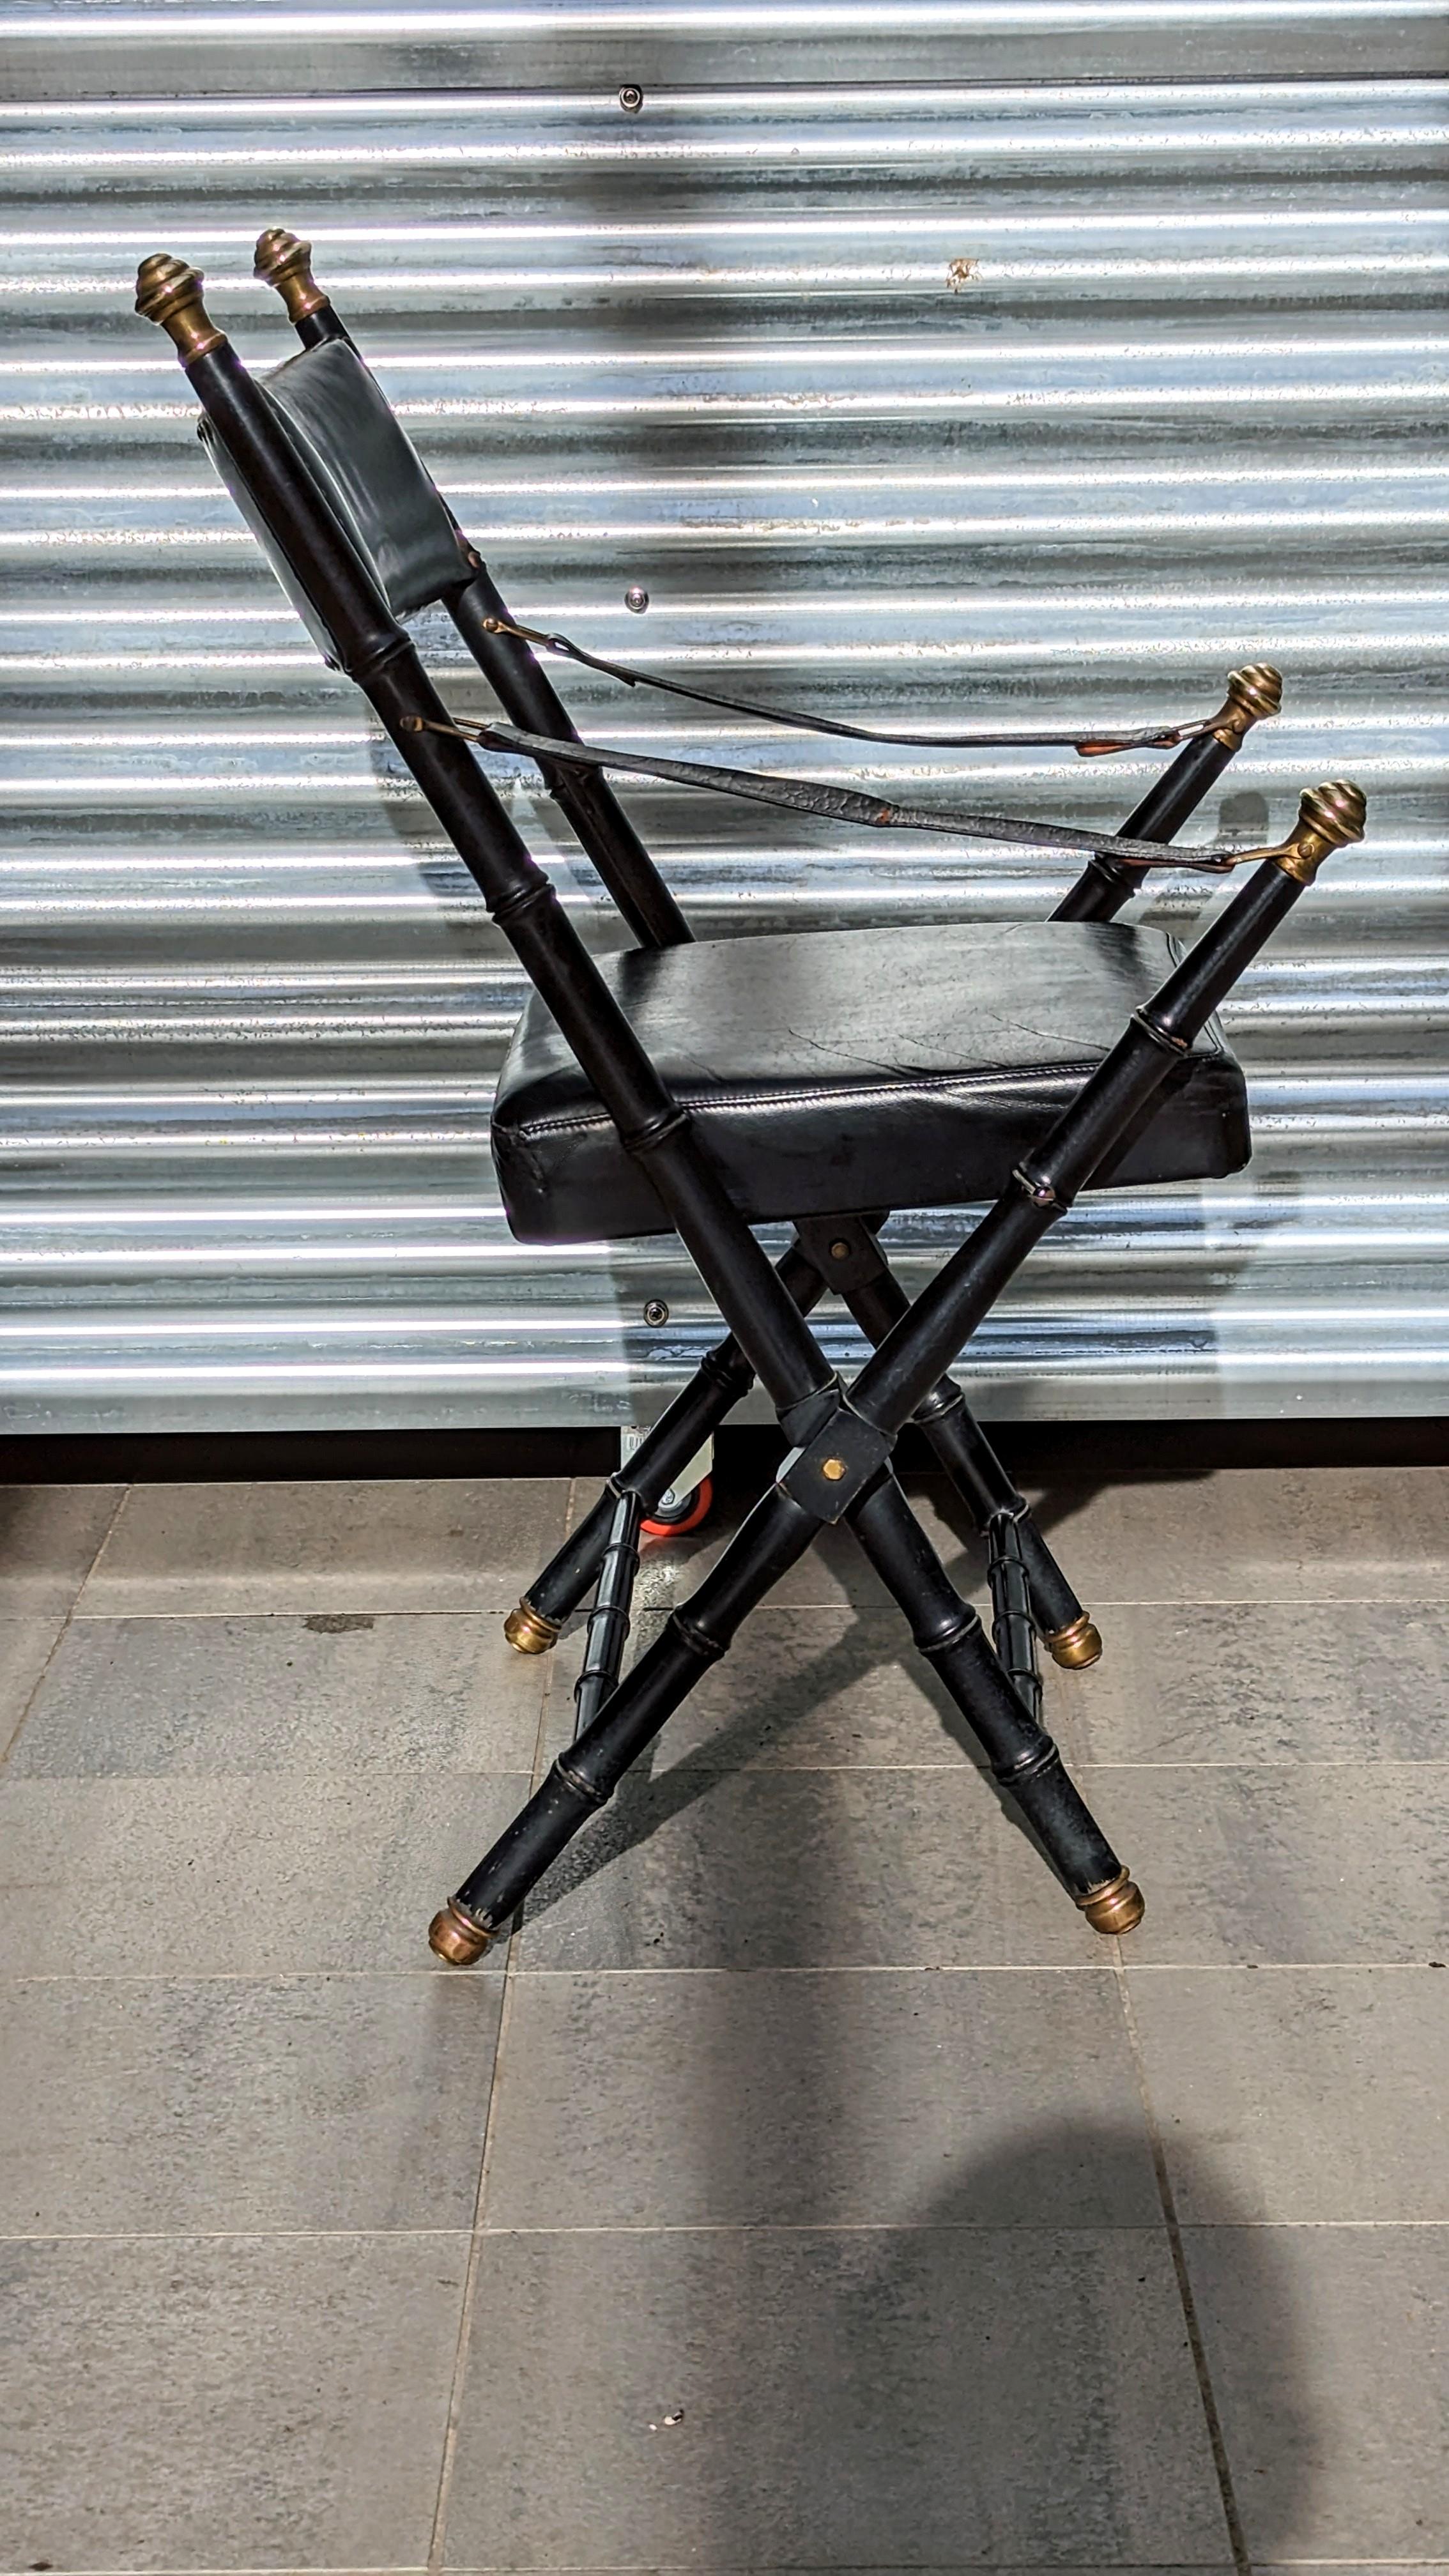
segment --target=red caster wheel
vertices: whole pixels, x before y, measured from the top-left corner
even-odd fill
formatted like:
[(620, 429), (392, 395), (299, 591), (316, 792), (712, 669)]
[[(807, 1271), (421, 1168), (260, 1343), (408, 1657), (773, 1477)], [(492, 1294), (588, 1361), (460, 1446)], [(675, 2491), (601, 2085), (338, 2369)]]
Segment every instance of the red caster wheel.
[(706, 1477), (695, 1489), (667, 1511), (658, 1506), (654, 1517), (644, 1519), (640, 1525), (642, 1535), (658, 1539), (666, 1539), (683, 1535), (699, 1527), (707, 1517), (712, 1506), (713, 1495), (711, 1478)]

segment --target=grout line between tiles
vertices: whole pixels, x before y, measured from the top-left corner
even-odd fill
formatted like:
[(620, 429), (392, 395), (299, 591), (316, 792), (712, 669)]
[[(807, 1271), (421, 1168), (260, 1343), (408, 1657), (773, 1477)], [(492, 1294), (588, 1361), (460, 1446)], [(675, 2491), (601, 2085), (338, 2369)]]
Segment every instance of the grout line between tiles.
[[(709, 2576), (696, 2562), (690, 2565), (653, 2559), (647, 2562), (601, 2562), (561, 2565), (545, 2570), (520, 2566), (452, 2568), (447, 2576)], [(1442, 2557), (1422, 2559), (1256, 2559), (1255, 2570), (1341, 2568), (1381, 2570), (1387, 2568), (1444, 2569), (1449, 2563)], [(149, 2576), (360, 2576), (356, 2568), (289, 2563), (285, 2570), (271, 2567), (157, 2568)], [(772, 2560), (767, 2576), (883, 2576), (877, 2562), (805, 2562)], [(1060, 2564), (1015, 2560), (991, 2563), (980, 2576), (993, 2576), (1004, 2567), (1005, 2576), (1060, 2576)], [(962, 2576), (959, 2562), (937, 2562), (884, 2572), (884, 2576)], [(1141, 2561), (1114, 2562), (1099, 2558), (1093, 2564), (1105, 2576), (1116, 2566), (1134, 2576), (1155, 2576)], [(426, 2567), (376, 2566), (362, 2572), (362, 2576), (431, 2576)], [(1221, 2561), (1177, 2561), (1162, 2576), (1190, 2576), (1194, 2568), (1215, 2572)], [(134, 2576), (134, 2569), (94, 2568), (69, 2570), (69, 2576)], [(749, 2570), (718, 2571), (718, 2576), (749, 2576)], [(22, 2576), (22, 2571), (0, 2570), (0, 2576)]]
[[(991, 2221), (899, 2221), (860, 2219), (782, 2220), (767, 2219), (659, 2221), (560, 2224), (366, 2228), (254, 2226), (205, 2230), (194, 2228), (0, 2232), (0, 2244), (132, 2243), (247, 2243), (261, 2241), (380, 2241), (473, 2237), (480, 2243), (519, 2238), (611, 2238), (670, 2236), (991, 2236), (1159, 2236), (1162, 2213), (1149, 2220), (1045, 2221), (1040, 2219)], [(1449, 2219), (1208, 2219), (1189, 2221), (1190, 2233), (1434, 2232), (1449, 2229)]]
[[(1423, 1607), (1422, 1591), (1400, 1594), (1295, 1594), (1251, 1596), (1165, 1596), (1160, 1598), (1111, 1601), (1094, 1592), (1095, 1611), (1108, 1615), (1114, 1611), (1191, 1612), (1201, 1610), (1315, 1610), (1362, 1607), (1405, 1612)], [(73, 1613), (77, 1618), (116, 1621), (178, 1621), (234, 1617), (285, 1619), (360, 1607), (323, 1592), (278, 1603), (204, 1600), (177, 1606), (94, 1607), (77, 1602)], [(375, 1618), (414, 1617), (501, 1616), (512, 1602), (501, 1597), (488, 1599), (464, 1598), (447, 1603), (404, 1600), (371, 1610)], [(771, 1614), (791, 1620), (816, 1616), (883, 1616), (893, 1608), (888, 1596), (865, 1599), (842, 1597), (831, 1600), (793, 1602)], [(1424, 1568), (1424, 1591), (1441, 1579), (1439, 1568)], [(83, 1579), (87, 1585), (95, 1571), (94, 1564)]]
[(1120, 1940), (1113, 1941), (1119, 1999), (1139, 2092), (1152, 2162), (1217, 2484), (1236, 2576), (1254, 2576), (1236, 2497), (1224, 2434), (1210, 2375), (1207, 2354), (1190, 2279), (1170, 2174), (1146, 2071)]
[[(884, 1963), (827, 1961), (816, 1964), (591, 1965), (584, 1963), (563, 1967), (519, 1965), (516, 1975), (529, 1981), (697, 1978), (917, 1977), (1112, 1976), (1112, 1964), (1098, 1957), (1079, 1961), (978, 1962), (911, 1960)], [(413, 1980), (446, 1984), (461, 1992), (486, 1990), (500, 1971), (475, 1974), (425, 1965), (398, 1965), (363, 1968), (341, 1966), (301, 1969), (259, 1967), (243, 1970), (34, 1971), (0, 1975), (0, 1988), (57, 1985), (192, 1985), (218, 1983), (283, 1986)], [(1447, 1964), (1430, 1958), (1387, 1960), (1342, 1958), (1305, 1961), (1260, 1960), (1131, 1962), (1133, 1973), (1142, 1976), (1273, 1974), (1296, 1975), (1424, 1975)]]
[[(696, 2561), (690, 2566), (654, 2559), (647, 2562), (597, 2562), (540, 2569), (515, 2565), (488, 2568), (453, 2566), (446, 2576), (710, 2576)], [(431, 2576), (427, 2568), (373, 2565), (362, 2572), (353, 2567), (323, 2566), (290, 2560), (285, 2567), (158, 2568), (148, 2571), (148, 2576)], [(774, 2561), (765, 2576), (963, 2576), (959, 2562), (927, 2563), (883, 2572), (876, 2563)], [(1003, 2576), (1060, 2576), (1060, 2563), (1011, 2561)], [(1093, 2563), (1106, 2576), (1119, 2565), (1127, 2576), (1157, 2576), (1142, 2561), (1114, 2562), (1099, 2558)], [(1196, 2567), (1206, 2576), (1215, 2576), (1222, 2562), (1178, 2561), (1162, 2576), (1190, 2576)], [(1257, 2561), (1257, 2569), (1284, 2566), (1310, 2567), (1365, 2566), (1363, 2561)], [(1377, 2560), (1372, 2568), (1425, 2567), (1444, 2568), (1443, 2560)], [(94, 2568), (67, 2570), (67, 2576), (135, 2576), (134, 2569)], [(990, 2562), (977, 2576), (1000, 2576), (1003, 2562)], [(750, 2569), (716, 2570), (716, 2576), (750, 2576)], [(30, 2576), (30, 2571), (0, 2569), (0, 2576)]]
[(129, 1488), (122, 1487), (92, 1558), (76, 1586), (75, 1592), (52, 1638), (44, 1663), (29, 1692), (15, 1724), (0, 1749), (0, 1772), (4, 1769), (18, 1743), (58, 1652), (77, 1614), (80, 1595), (108, 1542)]
[[(271, 1765), (259, 1769), (45, 1772), (24, 1775), (38, 1779), (119, 1784), (208, 1784), (229, 1780), (285, 1779), (294, 1781), (476, 1779), (528, 1776), (523, 1773), (474, 1765), (414, 1764), (357, 1764), (344, 1769)], [(1325, 1772), (1404, 1772), (1417, 1775), (1449, 1769), (1449, 1754), (1437, 1756), (1344, 1757), (1328, 1760), (1266, 1761), (1112, 1761), (1090, 1756), (1075, 1767), (1094, 1773), (1165, 1774), (1214, 1770), (1249, 1778), (1316, 1775)], [(657, 1775), (662, 1782), (688, 1761), (693, 1774), (714, 1781), (745, 1779), (775, 1781), (814, 1777), (984, 1775), (987, 1766), (969, 1758), (923, 1762), (752, 1762), (715, 1764), (686, 1755)]]
[[(428, 2557), (428, 2576), (442, 2567), (464, 2387), (466, 2379), (478, 2277), (485, 2240), (484, 2221), (486, 2194), (505, 2057), (506, 2042), (516, 1988), (515, 1955), (523, 1924), (516, 1915), (510, 1928), (503, 1966), (503, 1989), (473, 2211), (468, 2256), (453, 2362)], [(546, 1758), (549, 1706), (557, 1668), (552, 1654), (545, 1659), (529, 1783), (531, 1795)], [(578, 1479), (570, 1479), (564, 1513), (564, 1538), (572, 1531)]]

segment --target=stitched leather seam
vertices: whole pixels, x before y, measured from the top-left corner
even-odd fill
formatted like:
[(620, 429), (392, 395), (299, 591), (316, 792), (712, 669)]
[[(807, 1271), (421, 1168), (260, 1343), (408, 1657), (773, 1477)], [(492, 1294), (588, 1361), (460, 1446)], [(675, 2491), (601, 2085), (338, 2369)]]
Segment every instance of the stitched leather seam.
[[(717, 1109), (760, 1109), (795, 1106), (862, 1105), (900, 1101), (917, 1091), (943, 1091), (968, 1081), (985, 1089), (1011, 1087), (1014, 1076), (966, 1075), (959, 1073), (920, 1077), (909, 1084), (869, 1087), (842, 1086), (807, 1091), (795, 1086), (774, 1092), (727, 1093), (713, 1090), (697, 1097), (676, 1093), (677, 1106), (691, 1114)], [(530, 1118), (513, 1127), (495, 1122), (495, 1132), (524, 1142), (559, 1135), (600, 1131), (614, 1124), (603, 1107), (595, 1111)], [(1052, 1077), (1084, 1082), (1102, 1059), (1094, 1059), (1090, 1064), (1052, 1068)]]

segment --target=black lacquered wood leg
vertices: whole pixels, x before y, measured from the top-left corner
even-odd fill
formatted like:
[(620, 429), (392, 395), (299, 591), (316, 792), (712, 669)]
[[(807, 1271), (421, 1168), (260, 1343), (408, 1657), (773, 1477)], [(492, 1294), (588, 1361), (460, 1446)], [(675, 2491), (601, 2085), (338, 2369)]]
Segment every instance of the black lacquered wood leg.
[[(983, 1535), (1003, 1513), (1016, 1521), (1036, 1628), (1057, 1662), (1081, 1668), (1100, 1659), (1101, 1636), (1039, 1530), (1029, 1506), (972, 1415), (958, 1384), (943, 1376), (913, 1415)], [(871, 1238), (878, 1262), (878, 1272), (845, 1294), (849, 1310), (874, 1347), (910, 1314), (910, 1300)]]
[(823, 1520), (848, 1518), (1009, 1792), (1095, 1929), (1121, 1931), (1140, 1918), (1141, 1899), (1065, 1772), (1056, 1749), (1013, 1690), (975, 1615), (954, 1590), (885, 1466), (896, 1436), (932, 1390), (1027, 1255), (1181, 1063), (1190, 1043), (1333, 849), (1363, 836), (1363, 797), (1342, 781), (1303, 795), (1296, 836), (1269, 855), (1128, 1028), (995, 1205), (868, 1361), (846, 1396), (834, 1380), (777, 1407), (794, 1443), (774, 1485), (688, 1606), (679, 1612), (430, 1929), (432, 1947), (454, 1963), (474, 1958), (687, 1694), (692, 1675), (723, 1651), (744, 1616), (807, 1549)]
[(724, 1653), (745, 1617), (808, 1549), (819, 1530), (819, 1521), (773, 1484), (688, 1602), (673, 1613), (662, 1632), (576, 1740), (558, 1757), (541, 1787), (435, 1919), (428, 1934), (433, 1951), (453, 1965), (465, 1965), (478, 1958), (541, 1876), (589, 1819), (609, 1800), (623, 1775), (663, 1727), (708, 1666)]
[[(727, 1337), (708, 1354), (694, 1377), (668, 1407), (627, 1462), (609, 1478), (599, 1498), (503, 1623), (506, 1637), (518, 1652), (538, 1653), (548, 1650), (598, 1574), (618, 1497), (628, 1491), (639, 1497), (646, 1518), (677, 1476), (753, 1385), (753, 1372), (733, 1337)], [(801, 1313), (810, 1313), (823, 1292), (817, 1271), (799, 1248), (792, 1246), (776, 1267), (782, 1282)]]
[(993, 1650), (978, 1616), (956, 1591), (894, 1479), (886, 1475), (848, 1515), (862, 1548), (909, 1619), (915, 1643), (933, 1666), (986, 1753), (994, 1777), (1015, 1803), (1093, 1930), (1106, 1934), (1130, 1931), (1143, 1916), (1143, 1899), (1065, 1770), (1058, 1748), (1019, 1695)]

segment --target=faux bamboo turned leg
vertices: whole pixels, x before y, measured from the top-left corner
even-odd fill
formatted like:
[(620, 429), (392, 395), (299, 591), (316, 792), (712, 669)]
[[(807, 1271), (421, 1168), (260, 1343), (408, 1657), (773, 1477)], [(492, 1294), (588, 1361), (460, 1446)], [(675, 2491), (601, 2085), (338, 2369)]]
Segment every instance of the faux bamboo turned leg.
[(541, 1787), (435, 1919), (428, 1934), (433, 1951), (453, 1965), (465, 1965), (478, 1958), (546, 1869), (611, 1795), (626, 1771), (655, 1737), (707, 1667), (725, 1652), (744, 1618), (808, 1549), (821, 1528), (817, 1518), (772, 1484), (689, 1601), (679, 1608), (590, 1724), (555, 1762)]
[[(547, 1869), (601, 1805), (685, 1698), (705, 1667), (725, 1652), (742, 1622), (819, 1536), (821, 1522), (773, 1484), (709, 1574), (570, 1747), (556, 1759), (545, 1782), (435, 1918), (428, 1936), (435, 1953), (456, 1966), (476, 1961)], [(1024, 1707), (990, 1648), (978, 1617), (956, 1594), (894, 1481), (888, 1478), (849, 1515), (870, 1557), (911, 1618), (914, 1634), (986, 1749), (997, 1778), (1009, 1789), (1088, 1919), (1100, 1930), (1127, 1929), (1140, 1913), (1140, 1899), (1062, 1768), (1056, 1748)]]
[[(1034, 1617), (1051, 1654), (1062, 1665), (1081, 1667), (1097, 1662), (1102, 1652), (1101, 1636), (1040, 1533), (1030, 1509), (974, 1419), (960, 1389), (950, 1377), (941, 1378), (913, 1415), (983, 1533), (1004, 1512), (1017, 1522)], [(912, 1303), (882, 1258), (880, 1276), (846, 1297), (849, 1309), (872, 1344), (878, 1347), (891, 1329), (908, 1319)]]
[[(699, 1667), (722, 1653), (742, 1619), (809, 1547), (823, 1521), (844, 1514), (913, 1622), (917, 1638), (979, 1735), (994, 1768), (1097, 1929), (1131, 1928), (1141, 1902), (1044, 1736), (1005, 1677), (975, 1617), (954, 1592), (892, 1478), (884, 1472), (849, 1500), (849, 1451), (882, 1455), (1033, 1247), (1177, 1067), (1199, 1031), (1333, 848), (1362, 837), (1365, 802), (1355, 786), (1339, 783), (1303, 794), (1295, 837), (1268, 856), (1124, 1034), (1008, 1190), (863, 1368), (844, 1402), (828, 1387), (787, 1411), (797, 1442), (773, 1486), (686, 1609), (680, 1611), (431, 1928), (437, 1954), (460, 1964), (479, 1955), (495, 1931), (680, 1703)], [(808, 1508), (785, 1485), (838, 1498)]]
[[(552, 1648), (566, 1619), (583, 1598), (598, 1571), (618, 1496), (630, 1491), (639, 1497), (646, 1516), (685, 1466), (750, 1389), (754, 1375), (732, 1335), (709, 1352), (695, 1376), (660, 1417), (628, 1461), (609, 1478), (599, 1499), (504, 1622), (506, 1640), (519, 1652), (540, 1653)], [(823, 1293), (818, 1273), (804, 1254), (792, 1244), (777, 1266), (780, 1278), (801, 1312), (808, 1315)]]
[(1092, 1928), (1105, 1934), (1128, 1931), (1143, 1917), (1143, 1899), (1068, 1776), (1057, 1747), (1013, 1686), (985, 1635), (980, 1618), (956, 1591), (893, 1477), (887, 1474), (848, 1515), (862, 1548), (909, 1619), (916, 1645), (930, 1662), (985, 1750), (995, 1778), (1017, 1805)]

